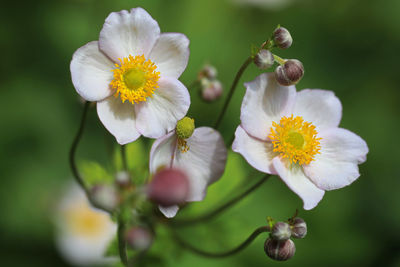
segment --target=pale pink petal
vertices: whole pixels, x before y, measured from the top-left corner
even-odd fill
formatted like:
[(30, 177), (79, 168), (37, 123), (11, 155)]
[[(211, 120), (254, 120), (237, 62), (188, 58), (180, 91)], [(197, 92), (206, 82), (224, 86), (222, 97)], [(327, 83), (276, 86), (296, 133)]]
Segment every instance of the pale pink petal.
[(114, 136), (119, 144), (123, 145), (134, 141), (141, 136), (136, 128), (135, 125), (136, 118), (135, 117), (134, 107), (128, 100), (123, 103), (119, 97), (110, 96), (110, 97), (100, 102), (97, 102), (97, 112), (100, 120), (108, 131)]
[(275, 169), (277, 173), (290, 189), (298, 195), (302, 199), (304, 204), (303, 208), (306, 210), (309, 210), (315, 207), (320, 201), (322, 199), (325, 192), (312, 183), (305, 175), (301, 167), (296, 165), (288, 166), (287, 162), (278, 157), (273, 159), (273, 164)]
[(306, 89), (297, 93), (296, 100), (293, 111), (294, 116), (301, 116), (305, 121), (313, 123), (316, 127), (317, 131), (320, 131), (328, 128), (337, 127), (340, 122), (342, 114), (342, 106), (340, 100), (336, 97), (332, 91), (323, 90), (315, 89)]
[(243, 100), (241, 108), (241, 125), (248, 134), (262, 140), (267, 140), (273, 121), (279, 122), (281, 117), (287, 114), (291, 109), (296, 95), (296, 91), (294, 86), (282, 86), (277, 83), (273, 73), (263, 73), (257, 77), (253, 82), (245, 83), (246, 93)]
[(365, 141), (357, 135), (347, 130), (339, 128), (333, 128), (320, 133), (321, 154), (317, 154), (314, 160), (309, 165), (305, 165), (304, 168), (305, 174), (320, 188), (324, 190), (332, 190), (344, 187), (350, 184), (360, 176), (358, 166), (358, 164), (365, 162), (368, 151), (368, 147)]
[(165, 217), (170, 218), (175, 217), (175, 216), (177, 213), (179, 209), (179, 206), (175, 205), (174, 206), (166, 207), (159, 206), (160, 211), (164, 214)]
[(155, 174), (159, 168), (166, 167), (170, 169), (172, 162), (176, 149), (176, 144), (177, 139), (176, 138), (175, 131), (172, 131), (166, 135), (162, 137), (157, 139), (153, 144), (151, 148), (149, 165), (150, 173)]
[(155, 63), (157, 67), (157, 71), (161, 72), (161, 76), (166, 76), (175, 78), (179, 78), (179, 77), (185, 69), (187, 65), (189, 57), (189, 41), (187, 37), (183, 34), (179, 33), (163, 33), (157, 41), (154, 46), (150, 53), (149, 58)]
[(276, 174), (274, 169), (272, 165), (272, 159), (277, 155), (273, 151), (273, 146), (271, 142), (260, 140), (251, 136), (240, 126), (236, 130), (235, 134), (235, 138), (232, 146), (232, 150), (236, 152), (241, 154), (251, 166), (260, 171), (266, 173), (272, 174)]
[(186, 114), (190, 105), (190, 96), (187, 89), (181, 82), (174, 78), (161, 77), (158, 83), (160, 87), (156, 89), (156, 90), (152, 97), (148, 97), (146, 101), (135, 104), (135, 108), (137, 117), (136, 126), (139, 132), (143, 135), (150, 138), (159, 138), (175, 128), (177, 121), (183, 118)]
[(99, 50), (97, 41), (93, 41), (81, 47), (74, 53), (70, 66), (71, 76), (73, 84), (76, 90), (81, 97), (88, 101), (99, 101), (105, 99), (113, 93), (110, 83), (113, 78), (113, 74), (111, 70), (114, 68), (113, 62)]
[(113, 60), (117, 63), (119, 58), (122, 58), (130, 56), (143, 55), (147, 57), (160, 35), (160, 29), (157, 22), (142, 8), (134, 8), (129, 12), (125, 10), (118, 12), (112, 12), (106, 19), (99, 37), (99, 46), (102, 51)]

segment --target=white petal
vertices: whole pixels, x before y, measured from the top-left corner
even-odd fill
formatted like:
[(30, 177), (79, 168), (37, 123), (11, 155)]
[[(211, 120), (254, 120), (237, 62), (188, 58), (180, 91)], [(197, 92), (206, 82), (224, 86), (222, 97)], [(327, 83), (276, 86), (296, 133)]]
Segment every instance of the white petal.
[(113, 89), (110, 87), (110, 83), (113, 78), (113, 74), (111, 70), (114, 69), (114, 65), (112, 61), (99, 50), (97, 41), (92, 41), (75, 51), (70, 65), (71, 77), (74, 86), (79, 95), (88, 101), (99, 101), (105, 99), (113, 93)]
[(291, 190), (297, 194), (302, 199), (304, 204), (303, 208), (306, 210), (309, 210), (315, 207), (320, 201), (322, 199), (325, 192), (312, 183), (304, 174), (302, 168), (298, 166), (286, 166), (287, 162), (283, 161), (278, 157), (273, 159), (273, 163), (274, 167), (278, 174)]
[(236, 152), (241, 154), (251, 166), (260, 171), (266, 173), (272, 174), (276, 174), (274, 169), (272, 165), (272, 159), (274, 158), (273, 147), (272, 143), (257, 139), (247, 134), (243, 128), (240, 125), (236, 130), (235, 135), (235, 139), (232, 145), (232, 150)]
[(104, 53), (116, 62), (120, 62), (117, 59), (129, 56), (144, 55), (146, 58), (154, 45), (160, 34), (160, 29), (157, 22), (142, 8), (133, 8), (130, 12), (123, 10), (119, 12), (112, 12), (106, 19), (99, 37), (99, 47)]
[(168, 218), (170, 218), (174, 217), (177, 213), (179, 209), (179, 206), (175, 205), (174, 206), (166, 207), (159, 206), (160, 211)]
[(187, 89), (181, 82), (174, 78), (161, 77), (158, 83), (160, 87), (156, 89), (156, 90), (152, 97), (147, 98), (147, 101), (142, 102), (135, 104), (135, 108), (137, 117), (136, 126), (139, 132), (143, 135), (150, 138), (159, 138), (175, 128), (177, 121), (183, 118), (186, 114), (190, 105), (190, 96)]
[(294, 116), (301, 116), (305, 121), (313, 123), (316, 127), (318, 131), (329, 128), (338, 126), (340, 122), (342, 114), (342, 108), (340, 100), (336, 97), (332, 91), (323, 90), (315, 89), (306, 89), (297, 93), (296, 100), (293, 111)]
[(166, 76), (175, 78), (179, 78), (179, 77), (185, 69), (187, 65), (189, 57), (189, 41), (187, 37), (183, 34), (179, 33), (162, 33), (150, 53), (149, 58), (156, 64), (157, 68), (156, 70), (160, 72), (162, 76)]
[(119, 97), (110, 96), (110, 97), (100, 102), (97, 102), (97, 111), (99, 118), (105, 127), (116, 139), (119, 144), (123, 145), (134, 141), (141, 136), (138, 131), (135, 126), (136, 122), (134, 107), (128, 100), (123, 103)]
[(332, 190), (344, 187), (350, 184), (360, 176), (358, 166), (366, 160), (366, 155), (368, 152), (368, 148), (366, 142), (359, 136), (347, 130), (339, 128), (335, 128), (324, 131), (320, 133), (321, 141), (321, 154), (317, 154), (314, 160), (308, 165), (304, 166), (305, 174), (320, 188), (326, 190)]
[[(184, 171), (188, 175), (190, 182), (190, 193), (187, 201), (199, 201), (205, 198), (207, 186), (219, 179), (222, 175), (225, 168), (227, 153), (224, 142), (220, 134), (212, 128), (206, 127), (201, 127), (196, 129), (191, 137), (186, 140), (189, 147), (188, 151), (183, 153), (176, 149), (176, 136), (172, 133), (158, 140), (154, 143), (151, 151), (150, 164), (150, 170), (153, 174), (160, 166), (170, 166), (178, 168)], [(171, 165), (171, 158), (173, 161)]]
[(267, 140), (273, 121), (279, 122), (281, 117), (288, 114), (287, 113), (291, 108), (295, 99), (296, 91), (294, 86), (290, 86), (288, 87), (279, 85), (276, 81), (273, 74), (274, 73), (266, 73), (259, 75), (253, 82), (245, 83), (246, 89), (246, 93), (243, 100), (241, 108), (241, 114), (240, 118), (242, 127), (251, 135), (262, 140)]

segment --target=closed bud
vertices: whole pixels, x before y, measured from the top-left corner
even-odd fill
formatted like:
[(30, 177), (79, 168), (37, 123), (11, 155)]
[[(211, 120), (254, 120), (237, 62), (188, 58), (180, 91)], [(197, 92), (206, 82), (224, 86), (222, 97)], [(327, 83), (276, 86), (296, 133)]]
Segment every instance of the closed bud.
[(125, 239), (130, 247), (136, 250), (144, 250), (149, 248), (153, 241), (153, 234), (147, 229), (143, 227), (133, 227), (127, 231), (125, 235)]
[(207, 79), (202, 79), (201, 83), (202, 85), (202, 89), (201, 93), (202, 97), (205, 101), (210, 102), (217, 100), (222, 94), (223, 92), (223, 88), (221, 83), (217, 80), (213, 80), (211, 81)]
[(278, 82), (282, 85), (287, 86), (295, 84), (299, 82), (303, 76), (304, 74), (304, 68), (302, 63), (298, 60), (294, 59), (290, 59), (285, 62), (284, 65), (280, 65), (276, 68), (275, 73), (275, 77)]
[(264, 70), (270, 68), (274, 63), (274, 59), (273, 55), (270, 51), (265, 49), (261, 49), (255, 56), (254, 58), (254, 62), (257, 67), (262, 70)]
[(287, 29), (283, 27), (279, 27), (274, 31), (273, 36), (274, 42), (276, 46), (282, 49), (286, 49), (290, 47), (292, 44), (293, 40), (290, 33)]
[(182, 204), (187, 199), (189, 192), (189, 182), (187, 177), (185, 173), (180, 170), (176, 169), (162, 169), (155, 174), (153, 179), (148, 186), (147, 194), (149, 199), (154, 202), (162, 206), (166, 207), (174, 205)]
[(291, 236), (292, 233), (289, 224), (288, 224), (284, 222), (276, 222), (272, 228), (271, 233), (270, 235), (272, 239), (280, 241), (288, 240)]
[(292, 230), (292, 235), (294, 238), (298, 238), (300, 239), (305, 237), (307, 233), (307, 227), (306, 223), (302, 218), (296, 217), (297, 218), (293, 219), (291, 226)]
[(280, 241), (269, 238), (265, 242), (264, 246), (264, 250), (267, 255), (272, 259), (279, 261), (285, 261), (293, 257), (295, 253), (296, 250), (295, 245), (293, 241), (289, 239), (284, 241)]
[(198, 75), (199, 80), (206, 78), (210, 80), (216, 79), (217, 75), (217, 70), (214, 66), (207, 64), (201, 69), (201, 70)]
[(130, 176), (128, 172), (124, 171), (121, 171), (116, 174), (115, 179), (117, 184), (122, 187), (126, 187), (130, 185), (131, 183)]
[(115, 209), (119, 202), (119, 198), (117, 193), (114, 187), (107, 185), (95, 185), (91, 190), (91, 199), (95, 205), (106, 210), (111, 211)]

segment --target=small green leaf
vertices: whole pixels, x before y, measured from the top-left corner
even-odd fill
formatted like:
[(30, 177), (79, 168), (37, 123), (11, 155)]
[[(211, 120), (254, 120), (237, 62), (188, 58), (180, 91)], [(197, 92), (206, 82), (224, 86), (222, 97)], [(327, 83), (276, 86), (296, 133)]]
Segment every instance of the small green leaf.
[(107, 170), (102, 167), (99, 163), (91, 161), (84, 161), (79, 163), (79, 168), (83, 178), (85, 182), (89, 187), (93, 186), (97, 184), (109, 184), (113, 182), (114, 178)]

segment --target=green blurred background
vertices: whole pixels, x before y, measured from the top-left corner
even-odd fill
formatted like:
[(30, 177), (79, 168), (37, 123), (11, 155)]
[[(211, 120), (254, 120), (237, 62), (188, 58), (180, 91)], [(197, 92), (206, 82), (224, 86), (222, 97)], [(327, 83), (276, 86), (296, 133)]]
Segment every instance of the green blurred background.
[[(0, 222), (0, 266), (69, 266), (60, 257), (54, 246), (54, 230), (51, 219), (53, 209), (63, 185), (72, 177), (68, 164), (68, 150), (78, 127), (82, 106), (71, 82), (69, 64), (74, 51), (89, 41), (96, 40), (105, 18), (110, 12), (140, 6), (144, 8), (158, 21), (162, 32), (181, 32), (189, 36), (191, 53), (188, 67), (180, 79), (188, 86), (195, 78), (198, 70), (207, 62), (216, 66), (226, 92), (238, 68), (249, 54), (251, 44), (261, 44), (278, 23), (290, 30), (294, 39), (293, 47), (285, 51), (275, 51), (284, 58), (297, 58), (303, 62), (307, 73), (297, 88), (319, 88), (333, 90), (342, 102), (344, 111), (341, 127), (347, 128), (363, 137), (369, 145), (368, 161), (360, 167), (361, 177), (349, 187), (327, 193), (319, 205), (311, 211), (303, 211), (301, 200), (277, 178), (273, 178), (242, 202), (211, 222), (179, 230), (189, 242), (205, 249), (219, 251), (235, 246), (257, 227), (264, 224), (267, 214), (279, 220), (287, 219), (299, 207), (301, 216), (308, 222), (309, 232), (305, 239), (296, 241), (297, 252), (294, 258), (286, 262), (275, 262), (264, 255), (263, 248), (265, 234), (240, 254), (224, 259), (211, 259), (203, 258), (174, 247), (172, 240), (161, 240), (157, 246), (164, 248), (165, 266), (371, 266), (400, 266), (400, 165), (399, 86), (398, 52), (400, 45), (400, 0), (297, 0), (280, 9), (273, 9), (234, 5), (231, 0), (147, 0), (139, 1), (117, 0), (38, 0), (34, 1), (10, 1), (3, 3), (0, 12), (0, 45), (2, 53), (0, 89), (1, 123), (0, 139), (1, 151)], [(179, 214), (180, 218), (209, 209), (230, 198), (232, 189), (238, 184), (252, 185), (259, 176), (239, 155), (230, 154), (227, 172), (221, 180), (210, 188), (206, 201), (196, 204)], [(82, 143), (78, 151), (80, 159), (93, 159), (105, 164), (109, 159), (109, 153), (115, 142), (103, 127), (92, 108)], [(244, 94), (243, 82), (252, 80), (261, 72), (252, 65), (242, 79), (222, 125), (222, 133), (227, 141), (239, 123), (240, 102)], [(224, 101), (208, 104), (203, 103), (194, 89), (191, 93), (192, 103), (189, 113), (195, 117), (197, 126), (213, 124)], [(148, 158), (147, 152), (136, 157), (143, 159)]]

